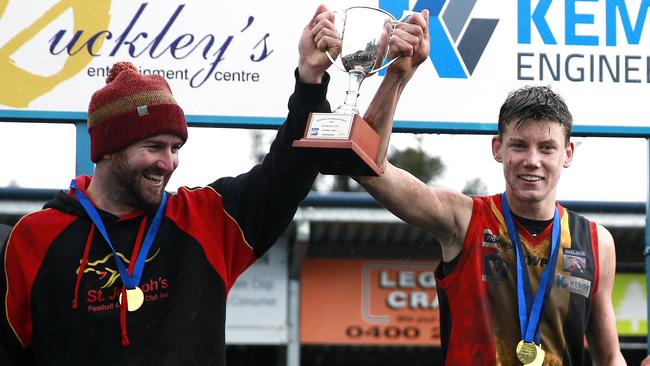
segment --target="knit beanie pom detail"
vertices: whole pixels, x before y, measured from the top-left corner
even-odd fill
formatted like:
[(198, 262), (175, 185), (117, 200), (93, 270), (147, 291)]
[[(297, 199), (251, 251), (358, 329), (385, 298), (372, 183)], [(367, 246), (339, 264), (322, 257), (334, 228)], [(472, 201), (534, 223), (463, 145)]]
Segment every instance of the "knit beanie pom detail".
[(129, 69), (137, 71), (139, 70), (130, 62), (118, 62), (114, 64), (110, 70), (106, 79), (106, 84), (107, 84), (111, 82), (123, 71)]

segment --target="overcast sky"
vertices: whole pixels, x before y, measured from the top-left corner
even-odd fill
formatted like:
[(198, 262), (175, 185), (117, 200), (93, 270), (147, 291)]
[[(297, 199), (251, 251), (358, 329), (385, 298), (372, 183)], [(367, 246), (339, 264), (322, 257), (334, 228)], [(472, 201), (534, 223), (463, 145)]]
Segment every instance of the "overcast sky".
[[(558, 190), (558, 200), (619, 201), (647, 201), (648, 163), (648, 149), (645, 139), (601, 138), (574, 138), (577, 148), (572, 166), (564, 171)], [(0, 172), (0, 187), (16, 184), (22, 187), (41, 188), (58, 188), (67, 187), (75, 172), (75, 131), (72, 125), (53, 124), (9, 123), (0, 123), (0, 158), (2, 162)], [(213, 128), (190, 128), (189, 140), (180, 153), (180, 164), (167, 189), (174, 191), (181, 185), (193, 186), (204, 185), (221, 176), (238, 174), (247, 171), (253, 164), (250, 151), (251, 143), (250, 130)], [(504, 184), (501, 165), (492, 159), (490, 147), (490, 136), (444, 135), (420, 135), (426, 150), (431, 156), (440, 156), (446, 167), (445, 174), (433, 184), (461, 191), (467, 180), (479, 178), (488, 186), (488, 193), (503, 192)], [(412, 134), (394, 134), (390, 144), (394, 149), (417, 145), (417, 139)], [(270, 140), (275, 132), (266, 131), (266, 140)]]

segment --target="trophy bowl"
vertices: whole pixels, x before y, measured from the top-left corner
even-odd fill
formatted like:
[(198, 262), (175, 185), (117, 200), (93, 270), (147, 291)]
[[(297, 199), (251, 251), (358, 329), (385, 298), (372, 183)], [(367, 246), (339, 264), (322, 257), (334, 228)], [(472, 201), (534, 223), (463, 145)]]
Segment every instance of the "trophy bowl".
[(341, 52), (336, 59), (326, 50), (327, 55), (335, 66), (349, 75), (349, 83), (344, 104), (336, 109), (335, 113), (354, 113), (359, 114), (356, 104), (361, 84), (365, 78), (370, 76), (392, 64), (396, 59), (384, 63), (389, 50), (388, 43), (394, 27), (398, 20), (389, 13), (381, 9), (361, 6), (348, 8), (344, 12), (341, 35)]

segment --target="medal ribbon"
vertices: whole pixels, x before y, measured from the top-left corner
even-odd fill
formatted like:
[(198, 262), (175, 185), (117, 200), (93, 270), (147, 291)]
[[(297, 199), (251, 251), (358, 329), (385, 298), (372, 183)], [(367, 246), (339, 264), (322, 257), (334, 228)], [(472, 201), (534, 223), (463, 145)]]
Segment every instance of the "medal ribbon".
[(553, 221), (550, 257), (543, 272), (531, 308), (532, 293), (530, 281), (522, 245), (520, 241), (508, 203), (505, 191), (501, 196), (502, 208), (508, 233), (515, 248), (517, 260), (517, 294), (520, 325), (522, 339), (528, 343), (534, 342), (540, 344), (540, 335), (539, 322), (544, 309), (545, 302), (549, 295), (552, 287), (552, 283), (551, 279), (554, 275), (559, 249), (560, 227), (559, 211), (555, 206)]
[(76, 184), (74, 178), (70, 186), (71, 190), (75, 190), (78, 200), (90, 217), (93, 222), (101, 233), (114, 255), (115, 261), (123, 283), (127, 289), (133, 289), (139, 285), (145, 262), (150, 248), (159, 231), (167, 200), (167, 194), (163, 191), (162, 200), (144, 239), (143, 243), (136, 260), (132, 275), (130, 275), (124, 263), (119, 257), (110, 240), (102, 220), (98, 212), (84, 193), (76, 189)]

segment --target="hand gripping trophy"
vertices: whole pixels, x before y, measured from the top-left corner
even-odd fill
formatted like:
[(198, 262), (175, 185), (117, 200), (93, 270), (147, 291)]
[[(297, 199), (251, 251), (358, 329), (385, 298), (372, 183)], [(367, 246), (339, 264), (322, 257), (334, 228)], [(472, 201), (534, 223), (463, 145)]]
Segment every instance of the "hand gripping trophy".
[(352, 175), (381, 175), (381, 170), (376, 161), (380, 140), (377, 134), (360, 116), (356, 105), (360, 87), (364, 79), (392, 64), (397, 58), (384, 62), (389, 52), (388, 45), (391, 34), (396, 24), (406, 18), (398, 20), (386, 11), (372, 7), (356, 6), (346, 9), (343, 13), (343, 24), (341, 33), (341, 54), (333, 56), (327, 51), (328, 56), (334, 65), (349, 75), (349, 83), (344, 104), (340, 106), (332, 113), (311, 113), (302, 139), (294, 141), (293, 146), (304, 149), (322, 174)]

